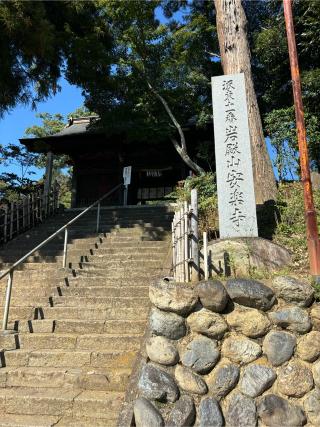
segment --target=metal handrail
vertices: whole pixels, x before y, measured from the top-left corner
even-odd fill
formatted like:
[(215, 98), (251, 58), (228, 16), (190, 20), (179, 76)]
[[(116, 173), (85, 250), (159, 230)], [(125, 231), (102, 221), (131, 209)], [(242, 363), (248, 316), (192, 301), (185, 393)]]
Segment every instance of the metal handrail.
[(64, 245), (63, 258), (63, 268), (65, 268), (67, 264), (67, 251), (68, 231), (68, 227), (75, 222), (81, 217), (86, 214), (89, 210), (98, 205), (97, 214), (97, 219), (96, 232), (100, 231), (99, 230), (100, 220), (100, 204), (103, 200), (109, 196), (125, 184), (121, 183), (108, 192), (93, 203), (82, 212), (59, 229), (35, 247), (25, 255), (17, 261), (7, 270), (0, 275), (0, 280), (9, 274), (8, 281), (6, 292), (5, 303), (3, 320), (2, 331), (4, 333), (10, 333), (7, 328), (9, 312), (14, 270), (36, 251), (44, 246), (52, 240), (63, 231), (65, 231)]

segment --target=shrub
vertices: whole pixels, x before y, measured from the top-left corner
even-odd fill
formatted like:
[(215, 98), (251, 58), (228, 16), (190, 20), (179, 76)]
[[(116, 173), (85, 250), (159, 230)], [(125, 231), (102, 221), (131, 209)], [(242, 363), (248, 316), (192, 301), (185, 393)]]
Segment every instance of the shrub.
[(217, 195), (215, 175), (212, 173), (206, 173), (199, 176), (189, 177), (185, 180), (180, 182), (178, 186), (175, 189), (168, 197), (173, 198), (179, 203), (186, 201), (190, 204), (190, 198), (191, 190), (195, 188), (198, 190), (198, 204), (199, 226), (199, 232), (207, 231), (209, 234), (209, 238), (218, 238), (218, 214)]
[[(303, 187), (301, 182), (296, 182), (292, 183), (283, 183), (279, 185), (279, 190), (278, 195), (277, 206), (279, 213), (279, 220), (273, 238), (274, 241), (284, 246), (292, 252), (294, 265), (299, 268), (308, 268), (309, 264), (308, 258), (306, 234), (305, 216), (304, 211)], [(320, 190), (314, 190), (314, 201), (318, 216), (318, 228), (320, 225)]]

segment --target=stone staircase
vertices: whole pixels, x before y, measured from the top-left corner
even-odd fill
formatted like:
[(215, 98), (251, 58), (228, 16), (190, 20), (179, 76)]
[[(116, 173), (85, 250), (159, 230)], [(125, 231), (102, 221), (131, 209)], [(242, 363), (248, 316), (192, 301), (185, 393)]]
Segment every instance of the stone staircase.
[[(29, 258), (14, 275), (9, 324), (17, 333), (0, 336), (0, 426), (35, 426), (39, 427), (56, 426), (112, 426), (116, 424), (119, 411), (144, 330), (149, 308), (148, 285), (157, 277), (168, 274), (171, 214), (163, 207), (134, 207), (101, 210), (101, 231), (98, 237), (94, 231), (97, 211), (90, 212), (73, 225), (69, 230), (70, 242), (68, 249), (68, 270), (62, 269), (63, 234)], [(77, 214), (79, 212), (66, 212), (11, 241), (0, 250), (1, 269), (5, 270), (12, 263)], [(0, 291), (0, 302), (3, 307), (6, 281), (2, 280)]]

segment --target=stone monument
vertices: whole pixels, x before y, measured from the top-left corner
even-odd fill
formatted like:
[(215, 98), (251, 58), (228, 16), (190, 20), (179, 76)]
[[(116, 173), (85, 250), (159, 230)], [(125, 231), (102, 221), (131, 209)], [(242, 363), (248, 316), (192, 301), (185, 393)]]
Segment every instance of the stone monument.
[(259, 238), (258, 234), (250, 139), (244, 73), (225, 75), (212, 78), (212, 85), (215, 149), (218, 204), (220, 240), (212, 240), (208, 245), (210, 275), (230, 275), (241, 276), (250, 275), (254, 272), (264, 273), (282, 268), (291, 263), (291, 257), (286, 249), (267, 240)]
[(212, 87), (215, 145), (216, 167), (218, 199), (219, 220), (220, 238), (241, 237), (257, 237), (258, 233), (253, 178), (251, 153), (244, 74), (225, 75), (212, 78)]

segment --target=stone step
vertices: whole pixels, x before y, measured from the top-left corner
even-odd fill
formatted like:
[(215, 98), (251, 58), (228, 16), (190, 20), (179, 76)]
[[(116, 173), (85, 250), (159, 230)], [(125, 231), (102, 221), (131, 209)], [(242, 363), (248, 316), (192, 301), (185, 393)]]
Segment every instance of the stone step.
[(132, 249), (137, 251), (141, 248), (152, 248), (156, 249), (160, 248), (165, 249), (163, 248), (169, 249), (169, 244), (168, 240), (138, 240), (134, 241), (134, 240), (129, 238), (124, 241), (123, 239), (112, 239), (110, 238), (103, 243), (99, 248), (99, 252), (110, 251), (110, 249), (117, 250), (121, 248), (128, 250)]
[(62, 289), (73, 289), (85, 287), (89, 288), (97, 286), (106, 288), (111, 287), (117, 287), (120, 289), (124, 287), (132, 287), (149, 286), (151, 282), (149, 278), (146, 278), (143, 274), (143, 276), (132, 278), (129, 277), (125, 278), (119, 278), (113, 279), (109, 277), (96, 277), (93, 279), (89, 279), (81, 276), (68, 278), (66, 280), (62, 279), (58, 282), (58, 286)]
[(103, 368), (83, 367), (79, 368), (27, 367), (7, 367), (0, 369), (0, 388), (24, 387), (51, 388), (75, 388), (84, 390), (125, 391), (131, 370), (130, 368)]
[[(142, 307), (140, 306), (132, 308), (123, 307), (103, 308), (94, 308), (65, 307), (61, 307), (48, 307), (37, 309), (31, 313), (33, 317), (28, 318), (43, 319), (51, 319), (55, 320), (70, 319), (79, 320), (83, 319), (88, 320), (118, 320), (122, 319), (131, 320), (145, 320), (147, 317), (149, 306)], [(11, 319), (15, 320), (23, 317), (19, 316), (15, 318), (11, 315)]]
[[(31, 288), (34, 289), (42, 289), (46, 291), (50, 289), (58, 287), (63, 289), (65, 288), (92, 287), (96, 286), (113, 287), (115, 286), (120, 287), (126, 286), (130, 287), (135, 286), (149, 286), (152, 279), (144, 274), (137, 275), (132, 279), (128, 275), (114, 278), (109, 276), (109, 274), (105, 277), (101, 275), (96, 277), (91, 271), (89, 274), (78, 274), (75, 272), (73, 277), (67, 274), (62, 274), (58, 275), (52, 274), (48, 277), (47, 273), (43, 275), (30, 274), (30, 270), (23, 275), (14, 275), (13, 289), (13, 293), (19, 292), (19, 290), (29, 293)], [(3, 282), (2, 290), (4, 293), (5, 286), (5, 282)]]
[[(30, 298), (33, 304), (39, 305), (39, 301), (43, 298), (44, 303), (49, 300), (49, 296), (61, 296), (102, 297), (148, 297), (148, 284), (141, 286), (139, 283), (133, 282), (133, 284), (128, 286), (122, 285), (114, 286), (114, 284), (103, 286), (96, 285), (95, 282), (90, 285), (85, 282), (76, 287), (74, 282), (73, 282), (67, 286), (63, 283), (57, 286), (55, 284), (44, 286), (44, 282), (40, 281), (32, 284), (32, 291), (30, 294), (30, 286), (22, 286), (21, 283), (14, 287), (11, 298), (11, 302), (14, 306), (16, 301), (25, 301)], [(1, 304), (4, 300), (3, 294), (0, 298)]]
[[(165, 254), (168, 253), (169, 247), (168, 241), (154, 240), (135, 240), (126, 238), (123, 240), (117, 239), (113, 241), (110, 239), (104, 243), (98, 243), (84, 242), (68, 245), (68, 254), (71, 257), (83, 256), (93, 254), (105, 255), (110, 253), (115, 254), (122, 254), (141, 253), (147, 253), (151, 249), (150, 255), (161, 253)], [(38, 254), (36, 259), (28, 258), (28, 262), (41, 262), (46, 260), (42, 258), (48, 256), (55, 258), (48, 259), (49, 263), (54, 260), (62, 263), (63, 244), (59, 245), (54, 248), (48, 248), (41, 252), (37, 251)], [(33, 246), (24, 248), (23, 245), (19, 245), (19, 249), (11, 252), (7, 251), (5, 255), (0, 256), (0, 264), (1, 269), (5, 269), (1, 266), (4, 264), (11, 266), (11, 264), (19, 259), (27, 253)]]
[(29, 350), (17, 349), (19, 350), (4, 351), (0, 360), (0, 367), (24, 367), (28, 366), (32, 367), (53, 367), (76, 368), (86, 366), (101, 368), (132, 368), (138, 351), (121, 350), (123, 351), (99, 351), (83, 350), (79, 351), (57, 350)]
[[(167, 251), (151, 250), (147, 248), (142, 253), (140, 248), (138, 253), (133, 247), (132, 250), (124, 253), (122, 250), (114, 251), (116, 250), (104, 251), (95, 250), (95, 253), (90, 253), (90, 250), (86, 251), (78, 250), (68, 250), (68, 254), (67, 259), (69, 263), (71, 262), (75, 263), (80, 262), (105, 262), (105, 260), (110, 260), (111, 255), (113, 260), (131, 259), (138, 260), (153, 260), (162, 259), (164, 255)], [(63, 252), (61, 249), (60, 254), (39, 256), (31, 256), (24, 261), (24, 264), (42, 264), (46, 263), (50, 264), (55, 263), (62, 265), (63, 257)], [(6, 264), (10, 265), (17, 260), (15, 257), (10, 258), (6, 257), (5, 261), (2, 265)]]
[[(0, 253), (0, 257), (8, 253), (12, 253), (21, 252), (23, 248), (25, 251), (27, 247), (30, 251), (34, 247), (41, 243), (45, 238), (50, 236), (42, 236), (38, 237), (29, 235), (29, 236), (20, 237), (15, 240), (10, 242), (6, 244), (5, 248)], [(91, 236), (79, 237), (72, 238), (68, 241), (68, 245), (69, 244), (75, 245), (80, 248), (81, 247), (90, 245), (101, 244), (106, 237), (104, 234), (99, 235), (95, 234)], [(64, 241), (64, 237), (63, 233), (57, 236), (52, 240), (47, 243), (43, 248), (39, 249), (43, 251), (45, 248), (50, 249), (63, 248)]]
[(54, 307), (58, 307), (62, 306), (67, 307), (105, 308), (132, 308), (149, 305), (149, 298), (133, 297), (105, 297), (101, 296), (96, 297), (68, 296), (54, 296), (50, 298), (51, 305), (50, 306)]
[(14, 330), (20, 333), (54, 333), (52, 332), (61, 333), (75, 333), (77, 334), (82, 333), (87, 334), (92, 333), (125, 334), (143, 334), (145, 327), (145, 321), (133, 320), (129, 321), (125, 320), (88, 320), (66, 319), (55, 320), (51, 319), (41, 319), (37, 320), (21, 320), (8, 324), (8, 330)]
[(75, 334), (44, 334), (46, 333), (38, 334), (32, 333), (34, 334), (18, 334), (18, 346), (23, 349), (30, 349), (37, 350), (44, 349), (87, 350), (135, 350), (139, 348), (141, 336), (136, 334), (88, 334), (83, 334), (79, 335)]
[(44, 349), (51, 350), (57, 349), (70, 350), (117, 350), (128, 350), (132, 351), (138, 349), (140, 344), (141, 334), (85, 334), (77, 335), (79, 334), (37, 333), (28, 333), (24, 334), (13, 334), (2, 336), (0, 336), (0, 348), (4, 350), (14, 350), (18, 349), (33, 350), (40, 350)]
[(83, 391), (75, 389), (35, 388), (18, 388), (0, 389), (0, 403), (1, 411), (6, 414), (40, 415), (80, 417), (90, 417), (100, 419), (116, 419), (124, 398), (124, 393), (116, 392), (92, 391)]
[(90, 426), (99, 427), (117, 427), (117, 413), (113, 411), (109, 418), (105, 419), (89, 418), (84, 416), (82, 417), (62, 417), (60, 421), (55, 425), (58, 427), (92, 427)]
[(111, 257), (110, 258), (100, 261), (72, 263), (72, 268), (79, 270), (95, 270), (99, 271), (102, 269), (108, 274), (110, 269), (137, 269), (141, 268), (145, 269), (152, 270), (162, 267), (162, 260), (151, 260), (146, 259), (144, 263), (142, 259), (138, 260), (130, 259), (120, 259), (116, 260)]
[(73, 288), (74, 287), (65, 287), (57, 289), (56, 287), (53, 292), (57, 295), (67, 296), (96, 297), (131, 297), (142, 298), (140, 297), (148, 298), (149, 290), (148, 286), (141, 286), (140, 287), (138, 283), (135, 287), (132, 286), (128, 287), (112, 286), (108, 287), (104, 286), (85, 286)]
[(61, 418), (60, 416), (54, 416), (32, 415), (25, 415), (9, 414), (5, 414), (0, 411), (0, 427), (52, 427), (57, 425)]
[[(35, 299), (33, 295), (29, 295), (25, 297), (22, 295), (13, 297), (11, 307), (32, 307), (36, 308), (43, 307), (44, 309), (47, 307), (72, 307), (117, 308), (133, 308), (138, 307), (141, 305), (148, 306), (149, 300), (147, 297), (128, 297), (96, 296), (75, 296), (71, 295), (67, 296), (59, 296), (43, 297)], [(0, 300), (1, 304), (3, 304), (3, 296)]]
[[(29, 293), (25, 295), (16, 293), (14, 288), (11, 299), (10, 306), (11, 307), (23, 306), (28, 307), (36, 307), (44, 305), (49, 305), (49, 297), (47, 296), (35, 296), (32, 292), (31, 294), (29, 289)], [(0, 297), (0, 307), (3, 307), (5, 299), (3, 293)]]
[(168, 268), (158, 268), (148, 269), (141, 267), (137, 267), (133, 268), (122, 268), (121, 270), (118, 268), (109, 268), (107, 272), (103, 269), (81, 270), (76, 270), (73, 277), (81, 278), (89, 280), (95, 281), (100, 278), (104, 278), (108, 280), (126, 280), (127, 278), (139, 280), (140, 278), (151, 279), (168, 275)]
[(83, 333), (87, 334), (91, 333), (100, 334), (98, 333), (106, 334), (104, 333), (111, 334), (143, 334), (145, 327), (145, 321), (140, 321), (130, 320), (132, 321), (122, 320), (93, 321), (87, 320), (62, 319), (60, 320), (56, 320), (54, 326), (54, 331), (57, 333)]

